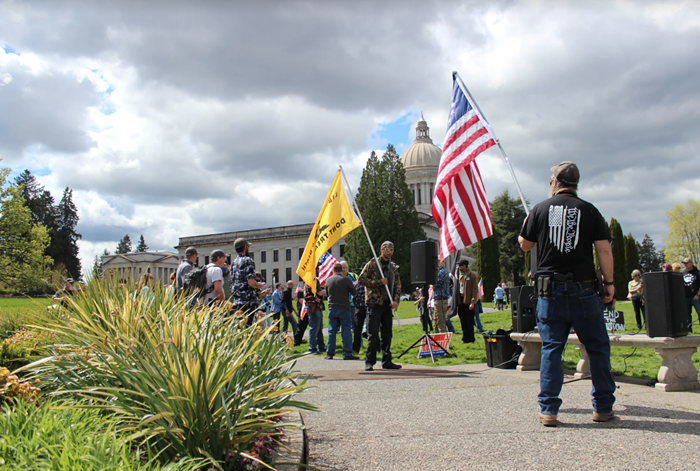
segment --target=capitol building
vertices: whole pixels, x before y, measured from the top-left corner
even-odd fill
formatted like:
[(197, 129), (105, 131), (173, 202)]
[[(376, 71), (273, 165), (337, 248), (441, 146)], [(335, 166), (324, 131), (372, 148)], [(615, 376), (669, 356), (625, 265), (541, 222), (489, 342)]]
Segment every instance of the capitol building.
[[(310, 233), (314, 225), (314, 221), (304, 224), (247, 230), (214, 234), (180, 237), (177, 247), (179, 260), (184, 259), (185, 249), (191, 246), (197, 248), (199, 255), (197, 265), (209, 263), (209, 255), (213, 249), (221, 249), (227, 254), (229, 263), (236, 255), (233, 245), (236, 238), (246, 238), (251, 244), (250, 252), (256, 263), (256, 268), (267, 283), (271, 283), (273, 279), (279, 282), (299, 281), (296, 270)], [(429, 240), (438, 241), (438, 229), (432, 216), (431, 205), (442, 150), (434, 144), (429, 134), (429, 128), (422, 115), (416, 127), (416, 137), (412, 144), (401, 156), (401, 161), (405, 169), (406, 182), (413, 195), (420, 222)], [(345, 240), (341, 239), (331, 249), (332, 256), (344, 261)], [(350, 267), (352, 271), (359, 271), (360, 267)]]

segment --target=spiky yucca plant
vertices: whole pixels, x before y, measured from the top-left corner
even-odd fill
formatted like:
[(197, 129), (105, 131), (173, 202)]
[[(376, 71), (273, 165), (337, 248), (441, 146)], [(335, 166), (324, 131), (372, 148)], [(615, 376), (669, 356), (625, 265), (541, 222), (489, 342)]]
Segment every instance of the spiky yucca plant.
[(58, 342), (50, 356), (25, 367), (54, 395), (77, 395), (93, 399), (94, 406), (119, 415), (121, 419), (119, 430), (130, 432), (130, 439), (157, 450), (165, 460), (175, 460), (185, 457), (208, 457), (220, 469), (233, 469), (242, 459), (257, 460), (250, 452), (257, 437), (263, 435), (278, 436), (278, 427), (298, 426), (279, 422), (290, 411), (315, 409), (311, 405), (295, 400), (294, 396), (306, 388), (306, 381), (293, 372), (295, 357), (291, 357), (283, 343), (260, 323), (241, 329), (237, 318), (230, 316), (227, 307), (193, 308), (189, 299), (168, 298), (158, 287), (152, 291), (155, 296), (144, 299), (136, 295), (133, 287), (106, 281), (92, 280), (84, 292), (70, 298), (61, 310), (47, 310), (44, 319), (36, 326), (56, 335)]

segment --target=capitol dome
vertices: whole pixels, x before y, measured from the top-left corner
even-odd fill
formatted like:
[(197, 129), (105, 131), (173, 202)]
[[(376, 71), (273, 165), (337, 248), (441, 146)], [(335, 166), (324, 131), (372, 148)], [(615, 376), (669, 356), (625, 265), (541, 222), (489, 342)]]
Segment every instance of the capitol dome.
[(435, 145), (429, 135), (429, 128), (421, 112), (421, 117), (416, 127), (416, 137), (413, 143), (401, 156), (401, 161), (405, 169), (406, 182), (413, 195), (414, 204), (418, 212), (428, 215), (432, 214), (431, 208), (434, 186), (437, 176), (442, 150)]
[(441, 149), (435, 145), (429, 135), (429, 128), (421, 112), (421, 118), (416, 127), (416, 138), (410, 147), (402, 154), (401, 159), (404, 168), (408, 169), (412, 167), (439, 167), (441, 153)]

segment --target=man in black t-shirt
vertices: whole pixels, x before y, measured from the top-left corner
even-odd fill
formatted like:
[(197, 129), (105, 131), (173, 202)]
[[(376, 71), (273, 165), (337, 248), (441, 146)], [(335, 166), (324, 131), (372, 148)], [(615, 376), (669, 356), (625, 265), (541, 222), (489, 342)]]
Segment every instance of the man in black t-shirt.
[[(536, 205), (525, 221), (519, 239), (522, 250), (529, 251), (537, 244), (538, 265), (536, 274), (538, 291), (537, 316), (538, 330), (542, 340), (542, 352), (538, 401), (541, 409), (540, 422), (546, 426), (556, 426), (558, 412), (562, 402), (559, 396), (563, 382), (561, 357), (572, 326), (589, 355), (592, 383), (593, 421), (604, 422), (614, 418), (613, 410), (615, 385), (610, 366), (610, 344), (603, 316), (603, 302), (609, 302), (614, 294), (613, 275), (613, 260), (609, 232), (602, 216), (593, 205), (576, 197), (580, 171), (573, 162), (564, 162), (552, 168), (550, 198)], [(597, 250), (604, 281), (605, 295), (602, 302), (594, 288), (596, 277), (592, 246)]]
[(695, 268), (691, 258), (687, 258), (682, 261), (685, 267), (684, 273), (685, 291), (689, 332), (693, 333), (692, 324), (692, 308), (695, 307), (696, 312), (700, 321), (700, 271), (696, 266)]

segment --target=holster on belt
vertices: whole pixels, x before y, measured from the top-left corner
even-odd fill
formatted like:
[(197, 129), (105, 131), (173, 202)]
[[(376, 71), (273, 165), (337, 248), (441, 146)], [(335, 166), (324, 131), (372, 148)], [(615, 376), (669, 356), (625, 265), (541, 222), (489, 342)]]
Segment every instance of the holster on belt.
[(537, 285), (537, 292), (539, 297), (549, 297), (551, 293), (551, 285), (552, 277), (548, 275), (541, 275), (543, 276), (538, 276), (536, 281)]

